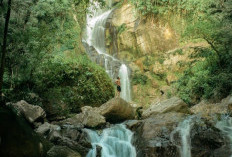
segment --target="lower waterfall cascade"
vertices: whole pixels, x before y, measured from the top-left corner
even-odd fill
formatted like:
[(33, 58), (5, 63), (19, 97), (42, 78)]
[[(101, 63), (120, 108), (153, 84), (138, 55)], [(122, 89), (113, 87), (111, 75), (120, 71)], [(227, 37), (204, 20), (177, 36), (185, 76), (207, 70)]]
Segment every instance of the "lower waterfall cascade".
[(100, 135), (95, 131), (87, 129), (85, 129), (85, 131), (88, 135), (88, 137), (91, 143), (93, 148), (90, 150), (86, 157), (94, 157), (99, 156), (97, 149), (98, 146), (101, 147), (101, 157), (136, 157), (136, 152), (135, 147), (131, 144), (132, 140), (133, 134), (130, 130), (127, 129), (125, 125), (121, 124), (118, 124), (114, 126), (113, 127), (104, 129), (101, 135)]
[(175, 140), (173, 136), (174, 136), (177, 132), (181, 141), (181, 145), (177, 145), (178, 148), (180, 153), (180, 157), (191, 157), (191, 140), (190, 135), (192, 126), (194, 123), (193, 117), (191, 116), (189, 117), (183, 121), (179, 123), (177, 128), (172, 132), (171, 137), (171, 141), (174, 141)]
[[(232, 117), (226, 116), (222, 116), (221, 120), (216, 123), (216, 127), (224, 134), (229, 138), (230, 146), (231, 153), (232, 151)], [(232, 157), (232, 153), (231, 155), (230, 157)]]

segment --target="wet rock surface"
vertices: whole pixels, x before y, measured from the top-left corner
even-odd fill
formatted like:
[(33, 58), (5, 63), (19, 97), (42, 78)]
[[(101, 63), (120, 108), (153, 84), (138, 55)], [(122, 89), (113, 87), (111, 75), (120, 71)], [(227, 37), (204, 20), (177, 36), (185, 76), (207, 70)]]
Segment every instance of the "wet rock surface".
[(134, 143), (135, 143), (138, 157), (148, 157), (169, 156), (174, 157), (178, 156), (178, 151), (175, 145), (172, 144), (170, 140), (170, 135), (173, 129), (177, 126), (179, 121), (180, 121), (184, 118), (184, 114), (182, 113), (177, 113), (173, 112), (171, 113), (167, 113), (154, 116), (147, 119), (141, 120), (138, 124), (134, 125), (132, 130), (135, 132)]
[[(182, 143), (181, 139), (182, 135), (177, 128), (182, 121), (189, 116), (182, 113), (172, 112), (169, 113), (154, 115), (146, 119), (139, 121), (131, 121), (126, 123), (128, 127), (134, 131), (134, 144), (136, 147), (138, 157), (176, 157), (180, 156), (181, 152), (180, 148), (182, 148)], [(230, 157), (231, 152), (230, 149), (230, 142), (227, 136), (215, 127), (215, 123), (211, 123), (206, 119), (200, 118), (202, 117), (193, 116), (192, 124), (191, 124), (189, 136), (189, 140), (191, 144), (190, 148), (192, 157), (216, 157), (220, 156), (225, 157)]]

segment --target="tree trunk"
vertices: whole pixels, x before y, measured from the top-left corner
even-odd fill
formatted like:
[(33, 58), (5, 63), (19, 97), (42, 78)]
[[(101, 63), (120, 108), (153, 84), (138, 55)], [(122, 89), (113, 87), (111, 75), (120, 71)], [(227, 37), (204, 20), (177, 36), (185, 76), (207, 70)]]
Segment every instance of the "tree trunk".
[(7, 13), (5, 21), (4, 35), (3, 38), (2, 53), (1, 60), (0, 75), (0, 95), (2, 98), (2, 93), (3, 79), (5, 64), (6, 49), (7, 45), (7, 39), (8, 27), (10, 18), (11, 8), (11, 0), (8, 0), (8, 6)]

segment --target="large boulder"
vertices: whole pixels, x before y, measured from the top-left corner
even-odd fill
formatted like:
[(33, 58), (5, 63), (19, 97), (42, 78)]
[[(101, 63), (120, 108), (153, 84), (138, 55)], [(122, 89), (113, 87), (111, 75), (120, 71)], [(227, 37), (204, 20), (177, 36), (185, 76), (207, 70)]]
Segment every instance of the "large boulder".
[(178, 124), (178, 123), (184, 119), (185, 115), (182, 113), (171, 112), (169, 113), (159, 114), (144, 120), (137, 122), (133, 124), (131, 129), (135, 132), (134, 142), (137, 149), (137, 156), (140, 157), (148, 156), (151, 157), (156, 157), (161, 156), (166, 157), (174, 157), (179, 156), (178, 154), (178, 150), (175, 145), (174, 146), (170, 140), (170, 135), (173, 130)]
[(143, 112), (142, 117), (144, 118), (148, 118), (149, 116), (163, 113), (172, 112), (189, 113), (190, 113), (189, 108), (188, 110), (188, 105), (179, 98), (177, 97), (172, 97), (171, 99), (165, 100), (154, 104), (149, 107), (148, 109)]
[[(222, 135), (218, 129), (214, 127), (215, 126), (210, 123), (209, 123), (203, 119), (201, 119), (201, 121), (195, 123), (191, 130), (190, 136), (191, 138), (191, 149), (192, 157), (199, 157), (214, 156), (211, 154), (217, 154), (217, 153), (218, 151), (223, 149), (226, 144), (226, 140), (224, 136), (225, 135)], [(226, 149), (228, 150), (223, 152), (227, 155), (229, 151), (230, 153), (230, 149)], [(219, 157), (220, 156), (216, 155), (215, 157)]]
[(203, 101), (196, 105), (191, 108), (191, 112), (193, 112), (195, 114), (199, 114), (203, 117), (208, 119), (212, 119), (215, 115), (225, 114), (230, 113), (231, 115), (232, 111), (232, 96), (228, 96), (228, 97), (222, 100), (218, 103), (212, 103), (205, 101)]
[(65, 146), (53, 146), (47, 153), (47, 157), (81, 157), (81, 155), (77, 152), (76, 152), (69, 148)]
[(20, 101), (16, 103), (8, 103), (9, 105), (14, 107), (18, 112), (18, 114), (20, 114), (24, 116), (30, 123), (32, 123), (39, 119), (44, 119), (46, 116), (46, 114), (44, 110), (39, 106), (32, 105), (23, 100)]
[(51, 124), (50, 124), (47, 122), (45, 122), (45, 123), (41, 125), (35, 130), (38, 134), (43, 135), (45, 135), (54, 130), (58, 130), (56, 131), (61, 130), (60, 126)]
[(135, 116), (135, 111), (133, 107), (128, 103), (122, 99), (120, 98), (114, 98), (102, 105), (98, 108), (95, 109), (96, 111), (106, 118), (106, 121), (113, 122), (113, 123), (117, 122), (121, 122), (127, 120), (133, 119)]
[(77, 125), (82, 125), (87, 127), (92, 128), (98, 127), (104, 125), (106, 122), (105, 117), (104, 117), (97, 112), (93, 110), (85, 110), (85, 111), (81, 113), (76, 115), (73, 117), (67, 119), (61, 122), (64, 123), (74, 125), (79, 126)]

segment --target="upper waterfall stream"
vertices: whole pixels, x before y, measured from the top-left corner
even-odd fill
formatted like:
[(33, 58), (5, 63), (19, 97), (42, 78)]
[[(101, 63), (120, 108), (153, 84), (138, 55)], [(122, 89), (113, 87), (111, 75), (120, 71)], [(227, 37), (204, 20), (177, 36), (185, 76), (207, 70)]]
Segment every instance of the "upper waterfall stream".
[[(130, 83), (129, 76), (129, 70), (127, 66), (119, 60), (111, 55), (107, 54), (105, 42), (105, 28), (106, 22), (110, 14), (112, 13), (113, 9), (111, 8), (112, 2), (109, 0), (108, 3), (108, 7), (109, 9), (104, 8), (102, 9), (99, 3), (95, 1), (91, 0), (91, 4), (88, 9), (87, 20), (86, 32), (86, 36), (83, 40), (89, 47), (93, 47), (97, 52), (102, 64), (103, 64), (106, 71), (111, 78), (114, 79), (118, 76), (121, 78), (121, 90), (122, 88), (121, 98), (129, 102), (131, 101)], [(88, 52), (90, 56), (94, 53), (92, 49)]]

